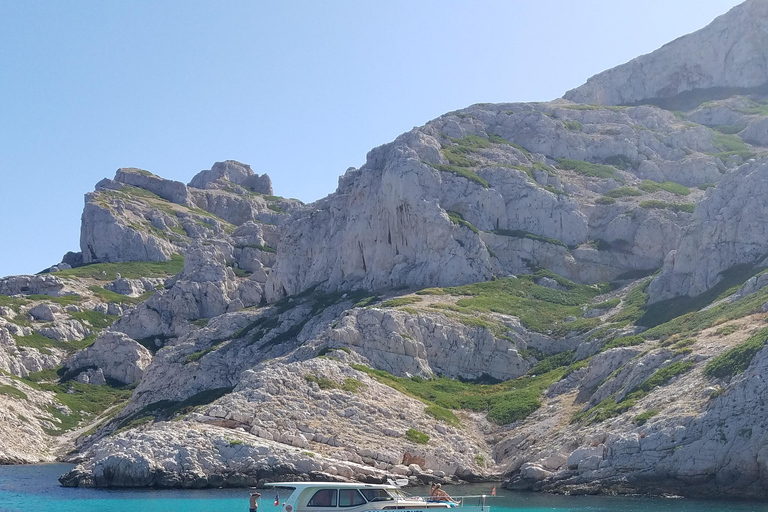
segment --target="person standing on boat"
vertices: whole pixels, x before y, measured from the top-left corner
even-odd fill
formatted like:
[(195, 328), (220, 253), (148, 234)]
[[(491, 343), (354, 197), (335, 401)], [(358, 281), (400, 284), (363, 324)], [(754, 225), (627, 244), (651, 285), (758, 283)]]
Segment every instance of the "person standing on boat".
[(250, 499), (250, 511), (248, 512), (257, 512), (258, 506), (258, 498), (261, 496), (259, 492), (255, 492), (251, 494)]

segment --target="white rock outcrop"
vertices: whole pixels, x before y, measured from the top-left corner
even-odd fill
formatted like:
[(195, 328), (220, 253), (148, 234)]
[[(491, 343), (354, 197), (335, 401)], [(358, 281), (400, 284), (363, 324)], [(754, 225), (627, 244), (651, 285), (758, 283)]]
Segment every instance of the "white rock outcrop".
[(139, 381), (152, 360), (152, 355), (146, 348), (127, 336), (119, 332), (107, 331), (100, 335), (91, 346), (77, 353), (64, 364), (71, 370), (84, 369), (94, 367), (100, 370), (104, 377), (113, 379), (124, 384), (133, 384)]
[(691, 34), (681, 37), (653, 52), (591, 77), (585, 84), (566, 93), (565, 98), (576, 102), (609, 105), (631, 104), (654, 99), (669, 98), (688, 91), (718, 88), (722, 90), (755, 89), (768, 83), (768, 45), (768, 32), (763, 21), (768, 17), (768, 3), (764, 0), (748, 0), (716, 19), (706, 27)]

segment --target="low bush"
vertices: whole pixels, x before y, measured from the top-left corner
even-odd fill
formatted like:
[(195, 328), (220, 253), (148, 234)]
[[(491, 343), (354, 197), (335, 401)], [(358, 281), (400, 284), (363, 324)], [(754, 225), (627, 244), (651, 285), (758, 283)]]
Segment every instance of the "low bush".
[(744, 342), (709, 361), (704, 369), (704, 374), (711, 377), (720, 378), (729, 377), (742, 372), (748, 368), (754, 357), (765, 345), (768, 338), (768, 328), (763, 328)]
[(457, 416), (450, 410), (446, 408), (436, 405), (430, 405), (425, 408), (424, 413), (438, 420), (455, 426), (459, 426), (460, 422)]
[(638, 415), (633, 418), (633, 423), (638, 426), (642, 426), (650, 419), (655, 416), (659, 414), (659, 411), (655, 409), (651, 409), (647, 411)]
[(628, 197), (641, 196), (642, 192), (634, 188), (628, 187), (621, 187), (609, 191), (604, 194), (604, 196), (615, 199), (618, 198)]
[(473, 231), (474, 233), (478, 234), (479, 230), (473, 225), (469, 222), (465, 220), (461, 214), (457, 212), (448, 210), (450, 211), (446, 211), (449, 218), (454, 224), (466, 227)]
[(406, 439), (417, 444), (427, 444), (430, 438), (428, 435), (417, 430), (409, 427), (405, 434)]
[(564, 158), (561, 158), (557, 160), (560, 167), (567, 170), (572, 170), (585, 176), (605, 179), (610, 178), (616, 179), (621, 181), (621, 179), (617, 172), (616, 168), (608, 165), (591, 163), (589, 162)]
[(137, 261), (113, 263), (102, 263), (90, 264), (57, 272), (55, 277), (72, 278), (89, 278), (102, 281), (114, 281), (118, 272), (123, 278), (138, 279), (145, 277), (169, 277), (178, 273), (183, 269), (184, 257), (179, 254), (174, 254), (169, 261), (159, 262), (143, 262)]
[(644, 191), (651, 193), (663, 190), (675, 194), (684, 196), (690, 194), (690, 189), (677, 183), (669, 181), (665, 181), (661, 183), (650, 180), (645, 180), (637, 187)]
[(376, 307), (387, 308), (391, 308), (419, 303), (422, 299), (418, 297), (408, 296), (410, 297), (402, 297), (391, 299), (381, 303)]

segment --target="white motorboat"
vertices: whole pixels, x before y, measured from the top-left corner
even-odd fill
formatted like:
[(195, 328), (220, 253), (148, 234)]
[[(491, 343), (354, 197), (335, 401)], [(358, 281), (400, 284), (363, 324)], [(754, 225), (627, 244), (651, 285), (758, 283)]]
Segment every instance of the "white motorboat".
[[(340, 483), (335, 482), (278, 482), (264, 484), (265, 487), (275, 488), (278, 494), (274, 504), (281, 508), (283, 512), (374, 512), (382, 510), (397, 510), (401, 512), (437, 512), (441, 509), (457, 509), (456, 512), (490, 512), (490, 506), (485, 503), (487, 495), (463, 496), (456, 496), (451, 500), (427, 497), (408, 496), (398, 486), (389, 484)], [(279, 496), (282, 492), (289, 493), (285, 499)], [(266, 506), (267, 511), (271, 508)]]

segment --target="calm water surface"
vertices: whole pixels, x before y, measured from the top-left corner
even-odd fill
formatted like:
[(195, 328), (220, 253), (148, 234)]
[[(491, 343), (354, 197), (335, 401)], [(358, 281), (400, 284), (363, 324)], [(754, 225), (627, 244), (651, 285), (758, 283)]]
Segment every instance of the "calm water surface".
[[(39, 512), (43, 511), (76, 512), (248, 512), (248, 489), (194, 490), (100, 490), (64, 488), (59, 486), (57, 477), (72, 467), (63, 463), (31, 466), (0, 466), (0, 512)], [(491, 500), (492, 512), (524, 512), (528, 511), (547, 512), (768, 512), (768, 502), (710, 501), (632, 497), (598, 497), (584, 496), (572, 497), (540, 494), (514, 493), (498, 488), (498, 494), (504, 495)], [(454, 495), (490, 493), (491, 483), (482, 485), (446, 486), (445, 490)], [(273, 506), (274, 494), (264, 492), (259, 510), (263, 512), (279, 512), (278, 508)], [(427, 488), (407, 489), (413, 494), (426, 494)]]

